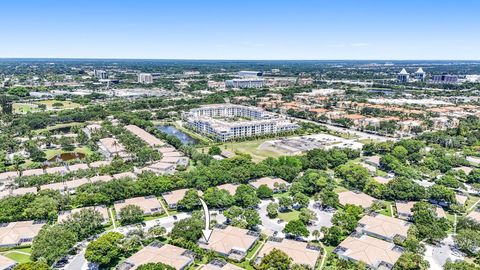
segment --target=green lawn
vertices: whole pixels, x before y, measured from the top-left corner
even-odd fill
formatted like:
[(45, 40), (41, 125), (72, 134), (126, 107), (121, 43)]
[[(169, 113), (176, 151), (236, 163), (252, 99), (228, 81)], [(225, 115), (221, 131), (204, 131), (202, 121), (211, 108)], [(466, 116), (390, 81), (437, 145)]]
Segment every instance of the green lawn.
[[(30, 260), (30, 255), (31, 249), (29, 248), (24, 250), (22, 249), (17, 249), (6, 252), (2, 254), (2, 255), (11, 259), (19, 263), (29, 262)], [(29, 254), (20, 253), (23, 252), (27, 253)]]
[(287, 212), (280, 212), (278, 216), (278, 217), (286, 222), (290, 222), (289, 221), (298, 219), (299, 213), (301, 212), (294, 210)]
[[(269, 138), (267, 139), (263, 139), (247, 141), (239, 142), (229, 142), (219, 146), (222, 150), (226, 149), (235, 152), (239, 152), (251, 155), (254, 162), (259, 162), (269, 157), (274, 157), (274, 158), (286, 155), (281, 153), (263, 149), (259, 149), (259, 146), (266, 141), (275, 140), (274, 138)], [(208, 151), (208, 146), (203, 150), (206, 154)], [(202, 152), (201, 148), (199, 152)]]
[(347, 191), (349, 190), (342, 186), (337, 185), (339, 186), (337, 186), (334, 188), (334, 192), (339, 193), (346, 191)]
[[(78, 108), (81, 106), (80, 104), (69, 101), (65, 101), (49, 100), (46, 100), (37, 102), (35, 103), (39, 104), (43, 104), (47, 106), (46, 110), (61, 109), (59, 110), (66, 109), (73, 109)], [(54, 107), (53, 104), (55, 103), (61, 103), (64, 105), (62, 106)]]
[[(465, 204), (465, 207), (467, 210), (478, 201), (480, 200), (480, 197), (476, 197), (476, 196), (469, 195), (469, 197)], [(475, 207), (471, 209), (472, 211), (475, 210)], [(477, 208), (480, 205), (480, 204), (477, 204)], [(471, 211), (467, 211), (468, 214)]]
[(168, 214), (164, 213), (160, 215), (153, 215), (145, 216), (144, 221), (146, 221), (153, 220), (158, 218), (167, 217), (167, 215)]
[(273, 198), (288, 197), (290, 196), (290, 193), (288, 192), (284, 192), (280, 193), (277, 193), (273, 194)]
[(378, 213), (379, 213), (386, 216), (391, 217), (392, 217), (392, 203), (390, 202), (385, 202), (386, 206), (386, 208), (379, 211)]
[(39, 111), (36, 105), (32, 104), (24, 103), (15, 103), (12, 105), (13, 111), (14, 113), (19, 114), (25, 114), (31, 112), (35, 112)]
[(35, 133), (40, 134), (46, 131), (52, 131), (58, 129), (67, 128), (65, 127), (79, 126), (83, 126), (83, 123), (75, 122), (70, 122), (72, 123), (68, 123), (56, 124), (57, 125), (47, 127), (43, 129), (39, 129), (35, 131), (37, 132)]

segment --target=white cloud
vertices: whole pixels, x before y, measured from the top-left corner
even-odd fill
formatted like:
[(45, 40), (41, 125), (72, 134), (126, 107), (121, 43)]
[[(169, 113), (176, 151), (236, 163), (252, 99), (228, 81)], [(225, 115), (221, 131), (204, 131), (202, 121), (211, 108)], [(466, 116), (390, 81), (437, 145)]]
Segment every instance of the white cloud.
[(370, 45), (367, 43), (359, 42), (357, 43), (351, 43), (350, 46), (353, 47), (367, 47)]

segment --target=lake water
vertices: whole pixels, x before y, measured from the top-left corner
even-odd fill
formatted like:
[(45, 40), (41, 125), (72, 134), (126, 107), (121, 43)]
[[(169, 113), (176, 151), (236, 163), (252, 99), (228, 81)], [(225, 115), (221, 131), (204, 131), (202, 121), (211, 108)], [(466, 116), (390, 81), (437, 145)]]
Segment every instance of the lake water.
[(170, 135), (174, 136), (179, 139), (182, 143), (187, 144), (197, 144), (198, 142), (198, 140), (193, 138), (189, 135), (177, 129), (176, 127), (168, 125), (161, 125), (156, 127), (161, 131)]
[(63, 153), (59, 155), (57, 155), (53, 157), (48, 160), (50, 162), (63, 161), (67, 161), (75, 159), (83, 159), (85, 158), (85, 154), (77, 152), (66, 152), (68, 153)]

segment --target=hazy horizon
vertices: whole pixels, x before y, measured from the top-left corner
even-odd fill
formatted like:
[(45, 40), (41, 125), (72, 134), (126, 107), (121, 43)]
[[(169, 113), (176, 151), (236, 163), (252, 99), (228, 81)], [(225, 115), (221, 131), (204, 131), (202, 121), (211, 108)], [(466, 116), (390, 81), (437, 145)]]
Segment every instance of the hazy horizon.
[(23, 0), (0, 3), (3, 12), (0, 18), (0, 29), (5, 40), (0, 45), (0, 58), (138, 59), (193, 60), (400, 60), (480, 60), (480, 35), (476, 34), (480, 25), (477, 14), (480, 9), (480, 2), (472, 0), (446, 1), (424, 0), (383, 1), (367, 0), (363, 1), (347, 0), (290, 1), (286, 0), (270, 1), (228, 1), (212, 0), (200, 1), (186, 0), (172, 1), (122, 0), (46, 1)]

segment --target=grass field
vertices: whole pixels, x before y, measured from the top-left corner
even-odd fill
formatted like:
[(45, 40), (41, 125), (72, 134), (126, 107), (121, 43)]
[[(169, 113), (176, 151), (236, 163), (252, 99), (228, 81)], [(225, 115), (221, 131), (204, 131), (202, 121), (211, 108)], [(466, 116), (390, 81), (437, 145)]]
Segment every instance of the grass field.
[(15, 103), (12, 105), (13, 111), (16, 114), (25, 114), (31, 112), (35, 112), (39, 111), (38, 107), (37, 106), (33, 104), (23, 103)]
[(75, 126), (83, 126), (83, 124), (78, 122), (70, 122), (72, 123), (55, 124), (57, 125), (46, 127), (48, 128), (40, 129), (36, 130), (36, 133), (39, 134), (40, 134), (46, 131), (51, 131), (64, 128)]
[(17, 252), (18, 251), (12, 251), (7, 253), (3, 255), (19, 263), (29, 262), (30, 260), (30, 255), (25, 254)]
[(391, 217), (393, 216), (392, 209), (393, 209), (392, 204), (391, 202), (385, 202), (386, 206), (386, 208), (381, 210), (380, 212), (379, 210), (379, 213), (386, 216)]
[(279, 212), (278, 217), (279, 218), (285, 221), (285, 222), (289, 222), (289, 221), (298, 219), (299, 213), (301, 212), (294, 210), (287, 212)]
[[(222, 150), (226, 149), (234, 152), (238, 152), (251, 155), (254, 162), (259, 162), (269, 157), (274, 157), (274, 158), (285, 155), (280, 153), (272, 151), (267, 150), (259, 149), (259, 147), (264, 141), (274, 140), (274, 138), (266, 138), (268, 139), (263, 139), (247, 141), (239, 142), (229, 142), (219, 146)], [(201, 152), (207, 153), (209, 147), (207, 147), (200, 149), (200, 153)]]
[(292, 195), (288, 192), (285, 192), (281, 193), (277, 193), (273, 194), (273, 198), (288, 197), (289, 197)]
[(337, 186), (334, 188), (334, 192), (339, 193), (346, 191), (347, 191), (349, 190), (342, 186)]
[[(49, 100), (45, 100), (43, 101), (35, 102), (38, 104), (42, 104), (46, 105), (46, 109), (49, 110), (60, 109), (73, 109), (78, 108), (81, 106), (80, 104), (69, 101), (65, 101)], [(64, 105), (62, 106), (54, 107), (53, 104), (55, 103), (61, 103)]]
[[(474, 207), (471, 209), (470, 208), (476, 203), (480, 200), (480, 197), (470, 195), (468, 199), (465, 204), (465, 207), (467, 210), (471, 210), (471, 211), (475, 210), (475, 207)], [(471, 212), (469, 211), (468, 211), (466, 212)]]
[(13, 260), (19, 263), (29, 262), (30, 260), (31, 248), (29, 247), (25, 247), (27, 248), (15, 248), (11, 250), (4, 252), (0, 253), (0, 254)]

